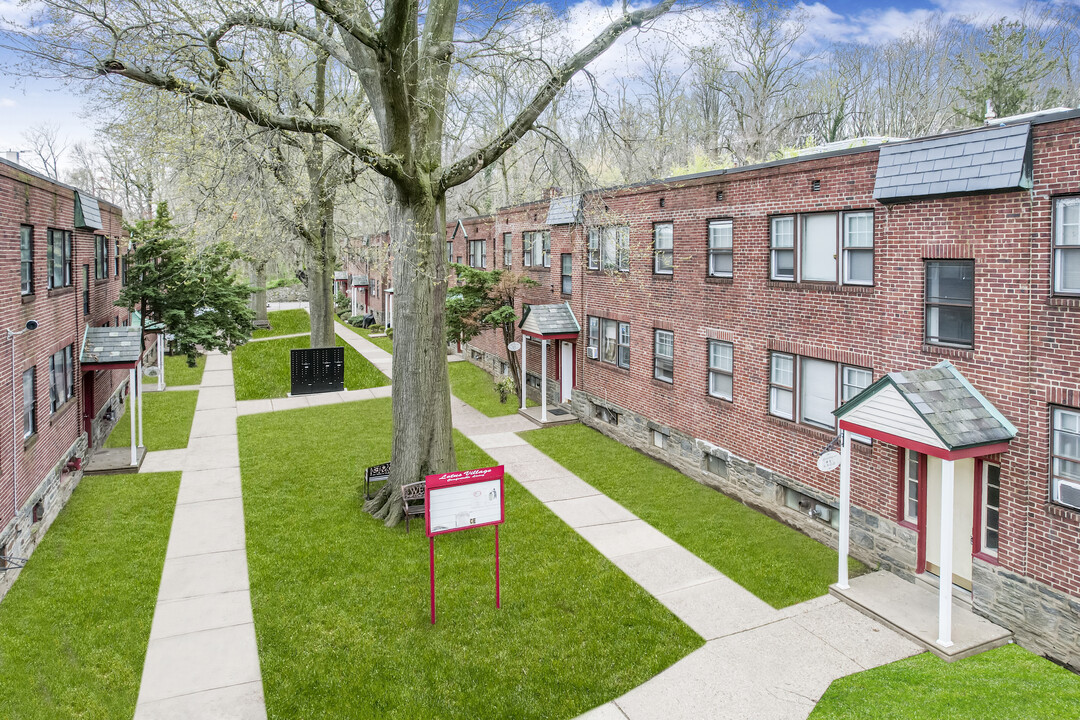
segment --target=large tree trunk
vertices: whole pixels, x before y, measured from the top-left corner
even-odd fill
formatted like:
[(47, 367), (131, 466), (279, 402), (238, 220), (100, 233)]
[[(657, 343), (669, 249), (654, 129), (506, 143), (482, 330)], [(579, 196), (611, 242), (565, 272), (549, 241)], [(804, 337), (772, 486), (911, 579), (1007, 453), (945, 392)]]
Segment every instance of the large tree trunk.
[(445, 204), (421, 191), (410, 198), (395, 190), (390, 215), (393, 256), (394, 312), (394, 341), (392, 400), (394, 423), (390, 478), (375, 498), (365, 503), (365, 509), (391, 526), (404, 519), (400, 486), (422, 480), (428, 474), (447, 472), (456, 469), (453, 445), (449, 382), (445, 348), (445, 307), (447, 287), (445, 252)]
[[(334, 231), (335, 209), (335, 190), (327, 181), (328, 166), (325, 139), (320, 134), (312, 137), (312, 148), (306, 162), (310, 191), (308, 253), (309, 280), (308, 287), (311, 330), (310, 348), (331, 347), (335, 345), (333, 275), (336, 264), (336, 253)], [(326, 54), (319, 53), (316, 67), (315, 108), (317, 115), (324, 111), (326, 91)]]
[(253, 294), (253, 300), (255, 316), (253, 324), (255, 328), (266, 328), (270, 327), (267, 316), (266, 301), (266, 261), (257, 261), (254, 265), (254, 281), (255, 291)]

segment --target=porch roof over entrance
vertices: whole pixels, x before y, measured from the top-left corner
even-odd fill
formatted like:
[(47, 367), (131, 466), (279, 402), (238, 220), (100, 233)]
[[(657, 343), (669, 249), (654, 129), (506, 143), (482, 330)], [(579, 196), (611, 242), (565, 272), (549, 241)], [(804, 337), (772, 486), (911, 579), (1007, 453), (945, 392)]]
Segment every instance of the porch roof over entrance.
[(80, 354), (80, 365), (85, 369), (100, 369), (135, 368), (141, 358), (143, 328), (138, 326), (116, 327), (104, 326), (106, 327), (86, 327)]
[(520, 325), (522, 333), (531, 337), (543, 339), (562, 338), (569, 336), (576, 337), (580, 332), (580, 326), (568, 303), (563, 303), (526, 306)]
[(953, 459), (1002, 451), (1017, 433), (1016, 428), (947, 360), (932, 368), (889, 373), (835, 411), (840, 428), (867, 435), (889, 443), (918, 450), (934, 456)]

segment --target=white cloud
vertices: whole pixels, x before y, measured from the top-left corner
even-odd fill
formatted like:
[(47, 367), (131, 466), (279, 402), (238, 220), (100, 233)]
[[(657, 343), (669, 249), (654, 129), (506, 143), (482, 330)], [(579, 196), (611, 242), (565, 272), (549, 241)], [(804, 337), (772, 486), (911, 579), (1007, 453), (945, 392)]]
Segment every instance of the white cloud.
[(0, 108), (12, 108), (17, 106), (18, 104), (16, 101), (9, 98), (0, 97)]

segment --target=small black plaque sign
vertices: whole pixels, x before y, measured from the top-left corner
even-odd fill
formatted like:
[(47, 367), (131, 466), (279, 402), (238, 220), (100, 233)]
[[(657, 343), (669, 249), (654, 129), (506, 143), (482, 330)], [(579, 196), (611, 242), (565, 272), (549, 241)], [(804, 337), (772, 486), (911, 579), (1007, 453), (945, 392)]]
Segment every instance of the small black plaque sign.
[(294, 349), (290, 351), (291, 371), (291, 395), (298, 395), (340, 391), (344, 390), (344, 347), (332, 347), (330, 348)]

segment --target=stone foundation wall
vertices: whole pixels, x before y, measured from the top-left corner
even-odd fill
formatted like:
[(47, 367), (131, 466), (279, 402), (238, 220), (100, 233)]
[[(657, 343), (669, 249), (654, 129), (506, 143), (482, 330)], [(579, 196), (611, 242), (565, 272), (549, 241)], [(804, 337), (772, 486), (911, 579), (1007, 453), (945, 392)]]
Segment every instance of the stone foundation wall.
[(294, 285), (270, 289), (266, 291), (266, 302), (299, 302), (308, 300), (308, 288), (301, 283)]
[(990, 620), (1012, 630), (1018, 643), (1027, 649), (1067, 665), (1075, 672), (1080, 672), (1080, 601), (1033, 579), (1023, 577), (976, 558), (973, 563), (973, 609)]
[[(59, 513), (66, 504), (83, 475), (81, 470), (66, 471), (67, 462), (73, 457), (85, 457), (87, 435), (83, 432), (41, 482), (8, 524), (0, 532), (0, 546), (4, 547), (3, 554), (10, 557), (29, 558)], [(0, 601), (4, 597), (19, 575), (20, 569), (0, 571)], [(33, 509), (39, 502), (42, 506), (43, 514), (39, 521), (33, 522)]]

